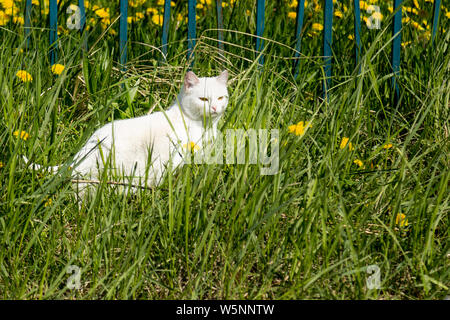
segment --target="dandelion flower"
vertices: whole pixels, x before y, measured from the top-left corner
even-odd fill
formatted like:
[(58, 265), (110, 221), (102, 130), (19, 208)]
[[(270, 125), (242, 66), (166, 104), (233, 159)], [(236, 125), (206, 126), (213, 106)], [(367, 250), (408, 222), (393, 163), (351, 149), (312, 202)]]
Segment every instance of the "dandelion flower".
[(407, 42), (402, 42), (401, 45), (403, 48), (409, 45), (410, 43), (411, 45), (411, 41), (405, 41)]
[(31, 82), (33, 79), (31, 75), (27, 71), (23, 70), (19, 70), (16, 74), (17, 77), (23, 82)]
[(52, 200), (53, 199), (50, 198), (46, 199), (46, 200), (44, 204), (44, 207), (47, 207), (52, 205)]
[(383, 145), (384, 150), (385, 149), (389, 149), (392, 148), (393, 145), (391, 144), (387, 144)]
[(350, 40), (354, 40), (355, 36), (354, 38), (354, 35), (349, 35), (348, 38)]
[(157, 25), (162, 26), (163, 24), (163, 16), (159, 14), (156, 14), (152, 16), (152, 22)]
[(315, 30), (319, 31), (323, 30), (323, 25), (319, 23), (313, 23), (312, 25), (312, 29)]
[(335, 16), (341, 18), (343, 18), (343, 13), (341, 11), (337, 10), (334, 12), (334, 14)]
[(106, 11), (104, 8), (101, 8), (97, 10), (96, 9), (95, 14), (101, 18), (108, 18), (110, 17), (109, 13), (109, 9), (107, 7)]
[(362, 161), (358, 159), (354, 160), (353, 162), (361, 168), (364, 166)]
[(297, 13), (292, 11), (290, 12), (288, 12), (288, 18), (292, 19), (296, 19), (297, 15)]
[(408, 226), (408, 220), (406, 218), (405, 214), (401, 213), (398, 213), (396, 217), (395, 224), (401, 226), (399, 227), (404, 227)]
[(5, 166), (3, 162), (1, 160), (0, 162), (0, 169), (4, 167)]
[(193, 142), (192, 141), (187, 144), (185, 144), (184, 143), (183, 148), (190, 150), (188, 151), (196, 151), (200, 149), (200, 147)]
[(340, 149), (343, 149), (348, 145), (350, 151), (352, 151), (354, 148), (351, 142), (349, 142), (349, 138), (347, 137), (343, 137), (340, 144)]
[(158, 10), (154, 8), (150, 7), (146, 9), (147, 14), (157, 14), (158, 12)]
[(53, 64), (51, 68), (51, 72), (56, 75), (60, 75), (63, 71), (65, 68), (65, 66), (60, 64)]
[(27, 132), (23, 131), (14, 131), (13, 134), (14, 136), (18, 137), (23, 140), (25, 141), (29, 138), (29, 134)]
[(301, 121), (296, 124), (289, 126), (288, 129), (290, 133), (294, 133), (297, 137), (298, 136), (304, 135), (307, 129), (311, 127), (311, 125), (309, 122), (305, 121)]

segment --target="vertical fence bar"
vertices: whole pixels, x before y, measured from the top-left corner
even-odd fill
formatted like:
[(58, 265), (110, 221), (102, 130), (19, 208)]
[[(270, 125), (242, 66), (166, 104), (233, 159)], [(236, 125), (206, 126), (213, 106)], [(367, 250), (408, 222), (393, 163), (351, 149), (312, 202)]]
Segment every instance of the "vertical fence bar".
[(441, 0), (434, 0), (433, 20), (432, 35), (432, 42), (433, 44), (436, 35), (439, 22), (440, 8), (440, 4)]
[(360, 37), (361, 29), (361, 22), (360, 15), (361, 17), (360, 8), (360, 0), (354, 0), (354, 18), (355, 44), (355, 55), (356, 65), (359, 65), (358, 72), (359, 75), (361, 72), (360, 60), (361, 50), (361, 41)]
[(328, 96), (327, 91), (329, 90), (331, 83), (331, 75), (332, 61), (331, 63), (332, 57), (332, 52), (331, 48), (332, 42), (332, 31), (333, 9), (333, 0), (325, 0), (324, 17), (324, 26), (323, 45), (324, 65), (325, 79), (323, 85), (323, 90), (324, 98)]
[[(262, 51), (264, 46), (264, 41), (259, 37), (262, 37), (264, 32), (265, 12), (265, 0), (258, 0), (257, 3), (257, 20), (256, 31), (257, 35), (256, 42), (256, 48), (257, 52), (261, 52)], [(264, 58), (261, 54), (261, 56), (259, 60), (260, 67), (264, 64)]]
[(79, 28), (80, 33), (82, 36), (82, 49), (86, 51), (87, 51), (87, 36), (88, 35), (84, 34), (86, 22), (86, 12), (84, 2), (84, 0), (79, 0), (78, 3), (78, 5), (80, 9), (80, 30)]
[(218, 38), (218, 45), (220, 54), (223, 54), (224, 49), (223, 38), (224, 40), (223, 33), (223, 19), (222, 4), (222, 0), (216, 0), (217, 18)]
[(296, 30), (296, 39), (295, 54), (294, 67), (293, 65), (294, 71), (294, 77), (297, 78), (299, 71), (299, 67), (300, 63), (299, 59), (301, 47), (301, 41), (302, 37), (301, 32), (303, 27), (304, 13), (304, 8), (305, 0), (299, 0), (297, 5), (297, 9)]
[(396, 78), (399, 72), (400, 64), (400, 59), (401, 37), (401, 30), (402, 24), (401, 20), (402, 8), (401, 9), (402, 0), (394, 0), (394, 11), (395, 13), (394, 17), (393, 32), (394, 41), (393, 39), (392, 56), (392, 66), (394, 75), (392, 81), (392, 85), (394, 89), (394, 104), (396, 105), (398, 101), (399, 97), (399, 90)]
[(164, 58), (164, 60), (166, 60), (168, 47), (167, 49), (168, 37), (170, 22), (170, 20), (171, 0), (165, 0), (164, 7), (163, 27), (162, 34), (162, 51)]
[(194, 52), (196, 33), (196, 0), (188, 0), (188, 53), (187, 60), (190, 61), (190, 69), (192, 69), (194, 62)]
[(119, 30), (119, 40), (120, 64), (122, 67), (122, 71), (125, 71), (126, 69), (125, 65), (127, 61), (127, 32), (128, 0), (120, 0), (120, 18), (119, 25), (120, 23)]
[(49, 16), (50, 24), (50, 34), (49, 38), (50, 48), (50, 61), (51, 65), (55, 64), (55, 62), (57, 59), (57, 0), (50, 0), (49, 5), (49, 12), (50, 18)]
[(26, 49), (29, 49), (30, 36), (31, 30), (31, 14), (32, 4), (32, 0), (26, 0), (25, 13), (24, 21), (24, 25), (26, 44)]

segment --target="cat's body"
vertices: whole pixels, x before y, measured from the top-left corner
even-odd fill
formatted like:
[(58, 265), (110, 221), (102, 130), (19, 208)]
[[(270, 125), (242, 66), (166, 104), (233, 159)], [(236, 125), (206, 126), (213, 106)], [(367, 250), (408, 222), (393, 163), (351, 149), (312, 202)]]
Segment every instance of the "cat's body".
[[(107, 124), (95, 131), (78, 153), (74, 157), (72, 177), (80, 179), (96, 179), (105, 166), (110, 170), (114, 170), (114, 174), (130, 178), (134, 185), (156, 186), (160, 183), (166, 169), (170, 165), (173, 169), (183, 164), (183, 157), (187, 155), (192, 142), (200, 149), (204, 142), (216, 135), (218, 121), (224, 112), (228, 102), (228, 95), (227, 86), (228, 72), (224, 71), (218, 77), (204, 78), (198, 78), (192, 71), (186, 74), (182, 88), (177, 98), (168, 110), (154, 113), (136, 118), (115, 121)], [(53, 171), (60, 167), (52, 167)]]

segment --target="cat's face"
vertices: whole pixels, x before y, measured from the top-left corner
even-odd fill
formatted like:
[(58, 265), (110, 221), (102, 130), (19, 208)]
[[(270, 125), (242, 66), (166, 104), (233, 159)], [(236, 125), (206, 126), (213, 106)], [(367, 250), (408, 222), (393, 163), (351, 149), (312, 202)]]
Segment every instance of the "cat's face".
[(199, 78), (191, 71), (187, 72), (181, 92), (182, 92), (182, 103), (184, 108), (192, 118), (199, 120), (203, 119), (203, 116), (214, 118), (220, 117), (224, 112), (228, 103), (228, 93), (227, 89), (228, 71), (224, 70), (218, 77), (209, 77)]

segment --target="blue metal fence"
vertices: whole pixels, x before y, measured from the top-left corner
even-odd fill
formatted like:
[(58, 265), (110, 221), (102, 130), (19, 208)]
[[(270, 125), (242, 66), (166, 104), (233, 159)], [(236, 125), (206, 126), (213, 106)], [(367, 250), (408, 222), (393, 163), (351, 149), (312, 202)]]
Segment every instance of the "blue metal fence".
[[(325, 79), (323, 83), (324, 96), (331, 86), (332, 70), (332, 33), (333, 9), (333, 0), (324, 0), (324, 8), (323, 53)], [(391, 63), (393, 72), (392, 85), (394, 89), (395, 101), (398, 101), (399, 93), (397, 77), (400, 69), (400, 60), (402, 16), (402, 0), (393, 0), (394, 4), (393, 38)], [(128, 0), (120, 0), (119, 41), (120, 52), (119, 57), (120, 64), (124, 71), (127, 60), (127, 34)], [(187, 57), (191, 67), (194, 60), (194, 51), (196, 36), (196, 0), (188, 0), (188, 53)], [(299, 71), (299, 58), (301, 50), (302, 31), (304, 18), (305, 0), (299, 0), (297, 7), (297, 16), (295, 32), (296, 41), (293, 70), (296, 78)], [(50, 26), (49, 40), (50, 44), (50, 61), (52, 65), (57, 62), (57, 0), (50, 0), (49, 16)], [(256, 33), (256, 51), (260, 52), (265, 48), (263, 39), (265, 16), (265, 0), (257, 0)], [(361, 47), (361, 41), (360, 0), (354, 0), (354, 29), (355, 51), (355, 64), (360, 65)], [(170, 24), (170, 12), (171, 0), (165, 0), (162, 36), (162, 51), (165, 57), (167, 55), (168, 39)], [(221, 52), (224, 50), (222, 0), (216, 0), (218, 36), (218, 45)], [(439, 20), (441, 0), (434, 0), (432, 33), (431, 42), (436, 38)], [(28, 47), (31, 27), (30, 21), (32, 1), (26, 0), (24, 29)], [(78, 0), (81, 17), (81, 25), (80, 32), (84, 31), (86, 20), (84, 4), (84, 0)], [(264, 63), (264, 56), (262, 53), (258, 61), (261, 67)]]

